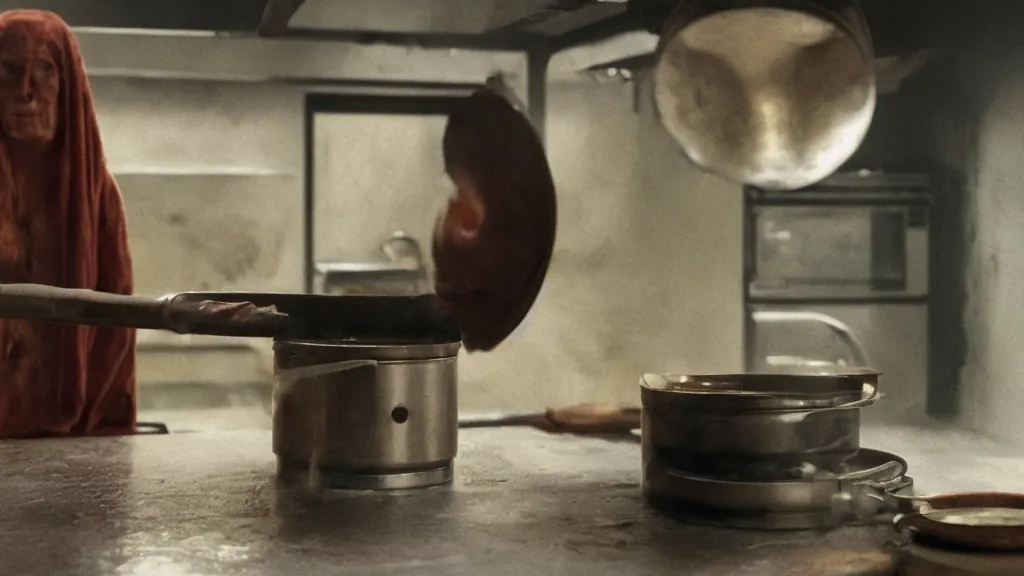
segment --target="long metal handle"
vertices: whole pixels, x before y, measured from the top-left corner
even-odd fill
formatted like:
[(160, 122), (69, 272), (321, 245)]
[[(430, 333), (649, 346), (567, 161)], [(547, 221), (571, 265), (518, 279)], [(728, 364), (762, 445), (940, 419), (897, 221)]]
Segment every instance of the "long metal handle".
[(172, 330), (169, 320), (164, 313), (164, 302), (159, 299), (105, 293), (81, 289), (70, 289), (30, 284), (1, 284), (0, 289), (0, 318), (7, 319), (38, 320), (51, 322), (81, 324), (99, 326), (115, 326), (146, 329)]
[(285, 333), (288, 327), (288, 316), (278, 312), (272, 307), (257, 307), (247, 302), (220, 302), (205, 300), (182, 299), (177, 295), (153, 298), (105, 293), (91, 290), (62, 288), (35, 284), (0, 284), (0, 319), (29, 320), (69, 324), (173, 331), (178, 333), (232, 336), (272, 337)]
[(867, 354), (863, 346), (847, 324), (833, 317), (826, 314), (810, 311), (759, 310), (753, 312), (752, 317), (755, 323), (806, 323), (823, 325), (830, 330), (842, 341), (849, 351), (852, 358), (858, 367), (866, 367), (870, 365)]

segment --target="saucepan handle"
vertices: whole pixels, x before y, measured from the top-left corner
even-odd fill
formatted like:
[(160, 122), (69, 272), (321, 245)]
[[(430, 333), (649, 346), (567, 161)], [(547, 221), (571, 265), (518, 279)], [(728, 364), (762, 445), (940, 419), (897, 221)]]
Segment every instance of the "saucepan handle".
[(797, 417), (805, 419), (819, 417), (827, 413), (844, 410), (851, 410), (863, 408), (871, 405), (875, 403), (879, 397), (878, 386), (872, 383), (863, 383), (861, 398), (857, 400), (841, 404), (835, 406), (803, 410), (784, 410), (779, 412), (786, 412), (798, 415)]
[(898, 513), (893, 521), (893, 526), (896, 531), (901, 533), (905, 531), (918, 532), (921, 530), (921, 525), (925, 518), (916, 512)]
[(905, 463), (893, 462), (870, 471), (877, 473), (883, 467), (890, 468), (894, 475), (891, 479), (882, 481), (872, 480), (853, 481), (840, 486), (833, 499), (833, 514), (842, 518), (852, 518), (867, 523), (878, 523), (889, 522), (893, 515), (900, 513), (897, 502), (907, 497), (898, 494), (899, 491), (913, 485), (913, 479), (905, 474), (907, 469)]
[(870, 383), (864, 383), (862, 390), (862, 396), (860, 399), (831, 407), (818, 409), (814, 410), (815, 413), (843, 410), (858, 409), (870, 406), (877, 401), (879, 394), (877, 385)]
[[(921, 506), (927, 499), (909, 494), (900, 494), (899, 490), (913, 481), (909, 476), (901, 476), (888, 482), (867, 481), (859, 484), (859, 489), (866, 499), (875, 502), (882, 512), (894, 515), (915, 513), (921, 510)], [(905, 464), (902, 471), (906, 472)]]

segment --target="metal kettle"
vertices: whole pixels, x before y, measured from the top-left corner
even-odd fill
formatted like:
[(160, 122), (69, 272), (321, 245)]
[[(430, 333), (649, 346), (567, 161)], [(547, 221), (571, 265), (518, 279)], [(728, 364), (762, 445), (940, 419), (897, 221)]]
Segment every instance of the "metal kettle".
[(876, 84), (873, 49), (865, 18), (857, 0), (683, 0), (670, 16), (662, 31), (653, 78), (655, 103), (663, 125), (694, 164), (733, 181), (774, 190), (803, 188), (829, 176), (851, 157), (865, 137), (876, 107)]
[(397, 231), (381, 245), (380, 250), (388, 260), (380, 262), (355, 263), (349, 262), (323, 262), (315, 265), (321, 293), (336, 295), (387, 295), (391, 296), (427, 294), (433, 292), (420, 246), (416, 239), (401, 231)]

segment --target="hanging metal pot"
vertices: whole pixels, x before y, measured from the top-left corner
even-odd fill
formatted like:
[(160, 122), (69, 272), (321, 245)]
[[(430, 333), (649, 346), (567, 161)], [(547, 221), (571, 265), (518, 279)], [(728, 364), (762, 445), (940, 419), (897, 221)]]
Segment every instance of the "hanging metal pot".
[(856, 0), (682, 0), (663, 27), (653, 79), (655, 103), (665, 128), (697, 165), (736, 182), (771, 189), (798, 189), (829, 176), (851, 157), (865, 137), (877, 103), (872, 42), (861, 8)]

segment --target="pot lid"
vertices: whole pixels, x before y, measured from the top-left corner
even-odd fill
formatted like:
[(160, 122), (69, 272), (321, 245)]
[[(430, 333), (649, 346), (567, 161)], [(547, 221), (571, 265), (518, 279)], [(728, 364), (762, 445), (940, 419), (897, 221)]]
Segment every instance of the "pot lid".
[(770, 396), (805, 397), (860, 394), (865, 384), (877, 383), (879, 373), (865, 370), (786, 373), (686, 375), (676, 374), (645, 374), (641, 379), (641, 387), (648, 390), (690, 395)]

